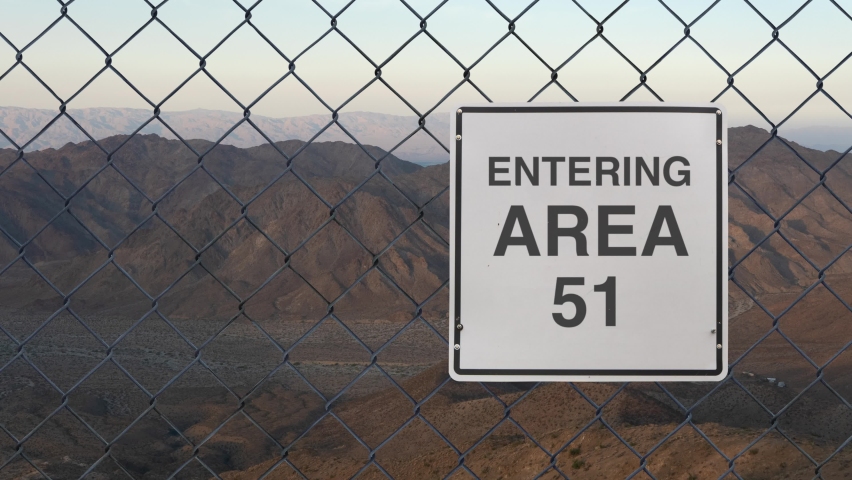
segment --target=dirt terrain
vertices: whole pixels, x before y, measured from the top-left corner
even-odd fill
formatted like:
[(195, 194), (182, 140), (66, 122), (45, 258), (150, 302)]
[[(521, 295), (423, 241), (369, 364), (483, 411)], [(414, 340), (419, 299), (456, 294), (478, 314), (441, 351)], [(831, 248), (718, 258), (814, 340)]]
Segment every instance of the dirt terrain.
[[(447, 379), (447, 165), (424, 168), (390, 157), (382, 161), (385, 177), (375, 176), (355, 195), (346, 195), (376, 169), (373, 161), (356, 146), (335, 142), (311, 145), (293, 159), (294, 170), (260, 193), (288, 164), (271, 146), (242, 149), (222, 145), (205, 155), (203, 171), (189, 150), (178, 142), (149, 135), (132, 138), (112, 158), (120, 173), (109, 168), (86, 184), (107, 158), (89, 142), (29, 153), (25, 165), (9, 149), (0, 151), (0, 229), (21, 243), (34, 236), (20, 257), (12, 241), (0, 234), (0, 465), (0, 478), (41, 478), (36, 466), (52, 478), (77, 478), (109, 451), (88, 478), (165, 478), (180, 468), (177, 478), (259, 478), (301, 478), (294, 468), (309, 478), (349, 478), (375, 458), (358, 478), (420, 478), (467, 477), (458, 460), (480, 478), (531, 478), (554, 467), (572, 478), (623, 478), (644, 465), (657, 479), (720, 478), (730, 465), (691, 425), (681, 426), (687, 416), (733, 463), (739, 477), (750, 479), (813, 478), (816, 464), (833, 457), (820, 471), (822, 478), (852, 478), (852, 448), (833, 454), (852, 434), (852, 409), (838, 395), (852, 400), (852, 353), (843, 350), (852, 339), (852, 265), (845, 251), (852, 236), (852, 216), (837, 199), (852, 201), (852, 168), (843, 160), (826, 175), (826, 183), (793, 207), (820, 179), (797, 154), (822, 170), (841, 156), (772, 142), (740, 170), (730, 191), (729, 263), (737, 266), (730, 287), (730, 357), (735, 375), (726, 384), (663, 384), (630, 384), (602, 409), (600, 420), (589, 400), (601, 404), (621, 386), (606, 384), (458, 384)], [(766, 131), (746, 126), (729, 131), (731, 167), (737, 167), (770, 137)], [(66, 196), (83, 187), (64, 212), (64, 202), (42, 178)], [(753, 249), (775, 226), (771, 218), (788, 212), (770, 239)], [(290, 140), (276, 145), (291, 155), (304, 144)], [(167, 195), (175, 180), (189, 175), (188, 180)], [(210, 143), (193, 140), (193, 148), (204, 150)], [(119, 146), (125, 137), (114, 137), (104, 142)], [(559, 478), (552, 469), (541, 478)]]
[[(430, 429), (434, 427), (463, 452), (501, 421), (500, 427), (465, 457), (465, 465), (482, 478), (528, 478), (546, 469), (551, 459), (519, 430), (519, 425), (551, 453), (560, 450), (555, 466), (573, 478), (619, 478), (639, 469), (641, 456), (674, 431), (685, 418), (685, 411), (655, 384), (631, 384), (602, 410), (602, 419), (636, 451), (631, 453), (595, 416), (595, 410), (579, 392), (601, 403), (620, 386), (607, 384), (546, 385), (510, 384), (446, 384), (425, 401), (412, 421), (416, 405), (446, 381), (445, 346), (431, 329), (419, 321), (382, 352), (372, 368), (369, 354), (338, 327), (321, 328), (281, 366), (282, 353), (247, 329), (231, 331), (220, 346), (202, 352), (204, 364), (191, 367), (158, 396), (155, 409), (123, 434), (110, 451), (123, 467), (138, 478), (163, 478), (192, 457), (193, 446), (215, 432), (199, 451), (199, 457), (225, 479), (257, 478), (282, 459), (280, 449), (250, 422), (255, 422), (283, 446), (298, 439), (286, 458), (309, 478), (349, 478), (369, 460), (369, 451), (347, 431), (347, 427), (373, 449), (408, 420), (408, 426), (375, 454), (378, 464), (396, 478), (441, 478), (458, 465), (458, 455)], [(852, 434), (852, 411), (824, 386), (816, 385), (778, 416), (778, 431), (757, 440), (778, 413), (816, 378), (816, 370), (784, 341), (766, 341), (734, 367), (735, 377), (747, 390), (730, 382), (701, 402), (691, 413), (697, 426), (725, 454), (736, 459), (736, 470), (744, 479), (809, 478), (815, 467), (781, 435), (787, 435), (819, 463)], [(109, 442), (150, 406), (145, 394), (116, 367), (108, 363), (68, 396), (69, 407)], [(63, 412), (45, 425), (27, 443), (27, 452), (53, 478), (76, 478), (103, 453), (103, 445), (70, 414)], [(11, 432), (26, 432), (61, 403), (61, 396), (29, 368), (17, 363), (3, 371), (0, 415)], [(687, 424), (647, 459), (647, 468), (658, 478), (718, 478), (729, 465), (698, 433)], [(179, 345), (179, 338), (149, 331), (142, 338), (158, 338), (159, 348), (135, 340), (136, 349), (114, 353), (114, 358), (153, 394), (194, 359), (192, 351)], [(29, 357), (52, 378), (77, 378), (105, 358), (103, 352), (82, 350), (86, 333), (70, 328), (72, 321), (55, 321), (63, 345), (36, 344)], [(850, 319), (824, 298), (811, 294), (785, 320), (782, 329), (813, 359), (823, 362), (838, 350), (808, 324), (818, 317), (836, 333), (836, 323)], [(751, 345), (754, 334), (766, 333), (768, 316), (755, 307), (731, 319), (732, 352), (742, 352)], [(824, 370), (824, 380), (843, 396), (852, 394), (850, 355), (841, 355)], [(682, 407), (690, 408), (713, 389), (713, 384), (664, 384)], [(852, 478), (852, 454), (846, 448), (823, 469), (823, 478)], [(366, 370), (364, 374), (326, 410), (326, 402), (299, 377), (305, 377), (329, 399)], [(366, 337), (382, 338), (389, 334), (389, 326), (363, 326)], [(266, 478), (299, 478), (285, 463)], [(25, 474), (29, 465), (19, 463), (4, 470), (9, 479)], [(99, 469), (103, 478), (117, 478), (118, 468), (108, 462)], [(834, 279), (838, 292), (852, 291), (852, 281)], [(197, 465), (182, 478), (209, 478)], [(504, 408), (526, 394), (504, 421)], [(382, 477), (373, 467), (366, 478)], [(14, 352), (7, 347), (2, 354), (8, 359)], [(61, 366), (45, 360), (64, 358)], [(249, 392), (243, 409), (239, 398)], [(405, 393), (383, 375), (380, 367)], [(230, 417), (221, 431), (215, 428)]]

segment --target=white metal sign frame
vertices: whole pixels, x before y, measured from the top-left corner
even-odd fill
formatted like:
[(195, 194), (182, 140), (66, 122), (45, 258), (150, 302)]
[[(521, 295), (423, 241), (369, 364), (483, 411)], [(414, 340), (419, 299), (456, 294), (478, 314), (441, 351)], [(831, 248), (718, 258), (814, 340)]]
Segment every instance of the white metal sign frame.
[[(450, 163), (450, 249), (449, 370), (452, 378), (459, 381), (717, 381), (727, 376), (727, 272), (725, 255), (727, 251), (727, 146), (726, 113), (723, 107), (717, 104), (625, 103), (575, 103), (571, 104), (489, 104), (460, 106), (452, 115)], [(715, 247), (715, 311), (716, 327), (706, 333), (715, 335), (715, 367), (699, 369), (665, 368), (641, 369), (619, 368), (533, 368), (462, 368), (462, 357), (464, 353), (464, 319), (461, 314), (465, 293), (462, 289), (462, 237), (463, 165), (470, 161), (483, 161), (483, 158), (465, 159), (463, 153), (465, 114), (501, 114), (524, 113), (582, 114), (587, 113), (673, 113), (712, 116), (715, 120), (715, 177), (715, 235), (717, 243)]]

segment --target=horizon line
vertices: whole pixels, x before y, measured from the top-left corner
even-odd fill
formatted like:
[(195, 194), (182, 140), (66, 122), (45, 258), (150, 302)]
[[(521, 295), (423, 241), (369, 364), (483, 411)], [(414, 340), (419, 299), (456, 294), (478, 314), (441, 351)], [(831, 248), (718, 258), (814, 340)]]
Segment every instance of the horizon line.
[[(160, 115), (169, 114), (181, 114), (199, 112), (223, 113), (237, 115), (242, 117), (243, 112), (236, 110), (213, 109), (200, 107), (186, 110), (161, 110)], [(72, 111), (113, 110), (126, 110), (153, 113), (153, 109), (133, 107), (106, 106), (74, 108), (66, 107), (66, 113)], [(419, 118), (417, 114), (404, 115), (364, 110), (354, 110), (356, 111), (336, 112), (340, 115), (367, 114), (403, 118)], [(314, 117), (323, 117), (327, 115), (333, 115), (333, 111), (322, 113), (316, 113), (300, 115), (284, 116), (279, 117), (260, 114), (251, 114), (253, 118), (282, 119), (288, 119)], [(787, 131), (798, 131), (819, 128), (845, 129), (852, 130), (852, 125), (841, 126), (829, 123), (823, 123), (806, 126), (786, 128)], [(31, 111), (48, 112), (56, 114), (61, 113), (59, 108), (55, 109), (15, 106), (17, 105), (0, 105), (0, 109), (11, 109)], [(434, 114), (450, 116), (451, 111), (444, 112), (433, 112), (426, 115), (427, 119)], [(769, 131), (768, 129), (749, 123), (733, 126), (737, 127), (754, 126)]]

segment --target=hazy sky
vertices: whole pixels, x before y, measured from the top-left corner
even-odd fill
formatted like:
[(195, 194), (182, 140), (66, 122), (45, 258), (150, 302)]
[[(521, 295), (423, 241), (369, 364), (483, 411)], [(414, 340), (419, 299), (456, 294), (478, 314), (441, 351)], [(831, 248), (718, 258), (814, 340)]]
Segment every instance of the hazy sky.
[[(156, 104), (198, 68), (198, 59), (155, 21), (114, 56), (113, 65)], [(104, 66), (104, 55), (65, 18), (23, 54), (23, 61), (63, 98), (68, 98)], [(287, 72), (288, 63), (246, 24), (207, 59), (207, 70), (246, 105)], [(815, 90), (816, 79), (777, 42), (735, 77), (735, 83), (773, 122), (782, 119)], [(382, 69), (382, 77), (420, 111), (431, 109), (462, 77), (463, 69), (422, 33)], [(852, 21), (828, 0), (813, 0), (780, 33), (780, 38), (821, 77), (852, 52)], [(772, 29), (742, 0), (722, 0), (692, 28), (692, 34), (728, 71), (734, 71), (772, 39)], [(683, 36), (683, 26), (656, 0), (631, 0), (605, 23), (604, 35), (641, 69), (646, 69)], [(334, 31), (296, 60), (296, 72), (334, 108), (374, 78), (374, 67)], [(595, 34), (596, 24), (569, 0), (540, 0), (517, 23), (516, 31), (551, 67), (559, 65)], [(418, 31), (420, 20), (397, 0), (357, 0), (338, 17), (338, 28), (378, 64)], [(465, 65), (470, 65), (507, 32), (507, 22), (483, 0), (450, 0), (428, 22), (428, 31)], [(514, 37), (507, 38), (471, 71), (471, 79), (494, 101), (526, 101), (550, 80), (550, 71)], [(618, 100), (638, 84), (639, 74), (599, 37), (559, 72), (559, 81), (579, 100)], [(726, 86), (726, 75), (689, 39), (648, 73), (647, 83), (665, 100), (709, 101)], [(252, 13), (252, 23), (288, 57), (294, 57), (330, 29), (330, 18), (311, 0), (262, 0)], [(231, 0), (169, 0), (159, 10), (159, 18), (201, 55), (205, 55), (243, 19), (245, 13)], [(75, 0), (67, 13), (110, 53), (151, 18), (150, 7), (142, 0)], [(0, 32), (21, 49), (60, 15), (60, 6), (56, 0), (0, 0)], [(256, 114), (281, 117), (329, 112), (293, 78), (287, 78), (251, 109)], [(69, 109), (91, 107), (150, 107), (109, 70), (69, 104)], [(197, 76), (161, 107), (165, 112), (201, 108), (240, 111), (239, 107), (203, 74)], [(0, 105), (57, 109), (59, 103), (19, 65), (0, 82)], [(825, 125), (850, 126), (852, 121), (820, 94), (794, 117), (789, 126)], [(414, 113), (378, 82), (343, 109), (409, 115)], [(852, 112), (852, 59), (825, 80), (825, 90)], [(805, 2), (801, 0), (751, 0), (772, 23), (779, 24)], [(732, 90), (719, 99), (731, 111), (732, 123), (766, 125)], [(665, 0), (668, 5), (689, 23), (713, 1)], [(461, 101), (484, 101), (474, 89), (466, 84), (436, 110), (445, 111)], [(607, 16), (621, 1), (587, 0), (580, 2), (599, 20)], [(512, 18), (527, 6), (518, 0), (493, 1)], [(0, 71), (15, 64), (15, 51), (4, 43), (0, 45)], [(438, 4), (438, 0), (408, 0), (412, 8), (425, 15)], [(546, 101), (570, 100), (554, 85), (537, 98)], [(346, 4), (344, 0), (320, 0), (332, 14)], [(641, 88), (630, 100), (652, 100), (651, 94)], [(852, 15), (852, 0), (837, 0), (838, 4)]]

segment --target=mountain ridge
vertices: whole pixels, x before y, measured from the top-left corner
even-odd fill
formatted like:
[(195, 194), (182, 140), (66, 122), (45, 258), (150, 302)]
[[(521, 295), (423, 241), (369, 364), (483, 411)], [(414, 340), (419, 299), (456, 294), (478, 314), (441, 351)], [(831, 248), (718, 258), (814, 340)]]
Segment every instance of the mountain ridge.
[[(285, 140), (310, 140), (331, 122), (331, 114), (319, 114), (289, 117), (274, 117), (251, 114), (249, 118), (267, 135), (268, 139), (249, 126), (241, 126), (226, 136), (228, 130), (243, 119), (243, 113), (218, 110), (194, 109), (185, 111), (164, 112), (160, 115), (184, 140), (197, 139), (216, 141), (224, 136), (223, 143), (244, 148)], [(374, 145), (388, 151), (396, 147), (393, 154), (402, 159), (424, 165), (447, 162), (448, 157), (449, 117), (448, 113), (431, 113), (426, 120), (426, 126), (435, 138), (422, 131), (403, 141), (420, 126), (418, 116), (395, 115), (372, 112), (339, 112), (338, 122), (362, 144)], [(120, 134), (131, 134), (153, 117), (151, 110), (131, 108), (95, 107), (80, 109), (68, 108), (67, 113), (97, 140)], [(29, 141), (59, 113), (55, 110), (35, 109), (0, 105), (0, 129), (20, 145)], [(844, 152), (852, 146), (852, 127), (826, 126), (812, 126), (799, 128), (782, 128), (780, 135), (812, 149)], [(89, 139), (72, 121), (62, 117), (27, 147), (28, 151), (50, 148), (59, 148), (68, 143), (78, 143)], [(320, 142), (331, 141), (355, 142), (341, 129), (333, 124), (315, 139)], [(153, 133), (165, 138), (176, 139), (173, 132), (163, 124), (155, 120), (142, 129), (140, 133)], [(0, 135), (0, 148), (8, 148), (12, 145)]]
[[(337, 226), (309, 242), (312, 274), (328, 282), (328, 293), (347, 286), (345, 278), (361, 269), (364, 254), (375, 255), (402, 232), (407, 233), (398, 246), (406, 251), (395, 266), (423, 296), (433, 293), (417, 278), (445, 279), (448, 225), (448, 163), (425, 168), (390, 155), (382, 161), (382, 175), (375, 175), (375, 162), (360, 147), (344, 142), (313, 142), (291, 161), (293, 170), (272, 184), (286, 170), (288, 161), (277, 149), (291, 155), (305, 146), (303, 141), (291, 140), (247, 148), (221, 144), (207, 152), (202, 163), (182, 142), (153, 135), (113, 136), (100, 142), (109, 150), (124, 145), (112, 154), (112, 164), (71, 200), (70, 207), (76, 218), (62, 212), (62, 200), (53, 190), (68, 197), (104, 166), (107, 157), (90, 141), (28, 153), (27, 160), (35, 172), (17, 162), (14, 149), (0, 149), (0, 167), (12, 166), (0, 179), (0, 226), (20, 243), (39, 232), (39, 227), (58, 214), (64, 216), (26, 246), (28, 259), (60, 271), (105, 248), (125, 251), (128, 259), (149, 259), (153, 269), (143, 268), (140, 275), (154, 275), (157, 268), (179, 269), (153, 250), (187, 250), (157, 217), (170, 221), (193, 248), (210, 247), (222, 261), (234, 259), (234, 279), (259, 275), (240, 256), (271, 255), (278, 247), (289, 252), (332, 214), (355, 236), (352, 240)], [(736, 174), (736, 184), (730, 187), (729, 262), (733, 265), (754, 248), (755, 252), (739, 266), (738, 281), (754, 295), (779, 295), (803, 290), (817, 278), (809, 259), (822, 265), (835, 261), (828, 273), (852, 273), (852, 267), (845, 257), (835, 260), (852, 237), (852, 215), (825, 189), (819, 188), (798, 202), (820, 178), (799, 156), (821, 169), (836, 162), (837, 153), (813, 151), (790, 142), (789, 147), (758, 127), (737, 127), (729, 130), (730, 168), (739, 166), (768, 139), (770, 143)], [(840, 199), (852, 199), (852, 169), (842, 161), (826, 174), (826, 183)], [(257, 225), (277, 243), (258, 240), (257, 251), (232, 252), (228, 250), (255, 235)], [(335, 277), (321, 252), (342, 260), (348, 274)], [(409, 227), (428, 200), (422, 214), (432, 230)], [(779, 216), (791, 208), (773, 235), (773, 222), (764, 211)], [(189, 140), (195, 150), (206, 151), (214, 144), (204, 140)], [(383, 157), (386, 151), (374, 146), (363, 146), (375, 158)], [(750, 303), (735, 287), (732, 302)], [(220, 239), (220, 232), (236, 221), (241, 225)], [(149, 217), (152, 209), (158, 214), (141, 227), (136, 224)], [(249, 202), (245, 217), (240, 215), (240, 202)], [(70, 285), (77, 276), (72, 275), (57, 283)], [(805, 260), (788, 242), (810, 258)], [(82, 221), (96, 238), (80, 227)], [(370, 178), (355, 194), (350, 192)], [(7, 241), (2, 249), (15, 250)]]
[[(250, 118), (266, 135), (268, 139), (246, 123), (225, 136), (221, 143), (245, 148), (286, 140), (309, 140), (318, 134), (316, 142), (337, 141), (355, 143), (340, 127), (333, 125), (320, 133), (332, 120), (331, 113), (277, 118), (252, 114)], [(338, 122), (362, 144), (375, 145), (387, 151), (395, 147), (418, 128), (418, 117), (355, 111), (339, 113)], [(133, 133), (154, 116), (150, 110), (129, 108), (96, 108), (74, 109), (68, 108), (67, 113), (96, 140)], [(160, 117), (185, 140), (200, 140), (217, 141), (245, 117), (242, 113), (217, 110), (196, 109), (187, 111), (163, 112)], [(59, 114), (53, 110), (3, 106), (0, 109), (0, 129), (19, 145), (27, 143)], [(421, 130), (393, 151), (396, 156), (420, 164), (432, 164), (448, 161), (448, 154), (444, 147)], [(78, 143), (90, 139), (67, 118), (61, 117), (25, 149), (31, 151), (47, 148), (60, 148), (68, 143)], [(446, 139), (449, 134), (449, 114), (431, 114), (427, 120), (427, 126), (438, 139)], [(171, 139), (177, 138), (173, 132), (161, 122), (154, 120), (141, 129), (139, 133), (154, 134)], [(0, 135), (0, 149), (13, 146)]]

